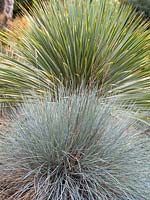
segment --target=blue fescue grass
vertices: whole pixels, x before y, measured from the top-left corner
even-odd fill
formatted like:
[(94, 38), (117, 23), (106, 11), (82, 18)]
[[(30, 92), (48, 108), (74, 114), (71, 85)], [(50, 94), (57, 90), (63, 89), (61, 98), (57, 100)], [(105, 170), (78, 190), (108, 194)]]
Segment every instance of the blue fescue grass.
[(12, 129), (12, 133), (1, 135), (0, 142), (0, 181), (1, 187), (0, 196), (5, 195), (15, 199), (26, 199), (30, 196), (30, 200), (112, 200), (150, 200), (150, 137), (143, 132), (137, 125), (137, 122), (129, 115), (127, 110), (123, 111), (123, 105), (118, 104), (113, 100), (97, 97), (95, 92), (87, 95), (85, 91), (78, 94), (67, 95), (63, 93), (55, 97), (48, 94), (43, 98), (39, 98), (32, 100), (27, 100), (25, 104), (21, 107), (21, 114), (16, 117), (16, 121)]

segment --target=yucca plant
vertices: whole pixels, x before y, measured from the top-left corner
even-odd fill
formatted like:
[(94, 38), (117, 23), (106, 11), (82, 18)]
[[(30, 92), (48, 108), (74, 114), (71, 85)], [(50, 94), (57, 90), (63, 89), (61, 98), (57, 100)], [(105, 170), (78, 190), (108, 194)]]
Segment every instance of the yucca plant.
[[(82, 0), (66, 0), (63, 5), (60, 1), (50, 1), (43, 3), (35, 2), (33, 10), (26, 17), (29, 24), (27, 27), (17, 27), (17, 31), (1, 33), (1, 39), (9, 45), (15, 50), (15, 58), (10, 58), (1, 53), (0, 78), (0, 85), (6, 85), (6, 87), (0, 87), (0, 94), (5, 95), (0, 101), (7, 101), (6, 96), (14, 101), (20, 101), (20, 93), (30, 95), (30, 90), (33, 90), (41, 94), (48, 90), (54, 90), (60, 83), (67, 87), (76, 88), (82, 86), (91, 88), (98, 85), (99, 95), (120, 95), (124, 100), (129, 99), (137, 104), (144, 110), (150, 109), (150, 64), (149, 60), (150, 48), (150, 31), (146, 28), (150, 25), (144, 21), (141, 16), (136, 16), (134, 11), (131, 6), (121, 6), (117, 3), (112, 3), (112, 1), (106, 0), (80, 1)], [(11, 38), (11, 42), (7, 41), (7, 37)]]
[(132, 119), (127, 111), (122, 111), (122, 104), (118, 105), (114, 100), (102, 98), (98, 98), (96, 93), (87, 94), (87, 92), (82, 92), (72, 95), (59, 92), (59, 96), (55, 95), (55, 98), (49, 94), (43, 98), (34, 100), (28, 100), (22, 107), (22, 115), (16, 116), (16, 122), (13, 127), (11, 133), (5, 134), (1, 134), (0, 141), (0, 199), (15, 199), (46, 200), (50, 199), (57, 200), (125, 200), (150, 200), (150, 137), (137, 126), (137, 122)]

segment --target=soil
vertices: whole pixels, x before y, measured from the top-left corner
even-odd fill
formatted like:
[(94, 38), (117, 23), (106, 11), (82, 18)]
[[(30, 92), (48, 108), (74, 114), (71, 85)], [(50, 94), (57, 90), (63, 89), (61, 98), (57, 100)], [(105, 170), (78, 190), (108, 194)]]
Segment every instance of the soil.
[(4, 133), (5, 132), (9, 132), (10, 130), (11, 124), (11, 120), (5, 117), (0, 117), (0, 134)]

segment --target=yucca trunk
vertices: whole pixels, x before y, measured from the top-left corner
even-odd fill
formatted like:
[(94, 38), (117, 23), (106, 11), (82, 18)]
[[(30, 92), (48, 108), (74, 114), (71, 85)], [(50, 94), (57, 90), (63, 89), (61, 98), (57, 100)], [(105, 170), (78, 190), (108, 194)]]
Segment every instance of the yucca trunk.
[(6, 26), (9, 19), (12, 19), (13, 13), (14, 4), (14, 0), (2, 0), (1, 15), (1, 19), (0, 17), (1, 23), (2, 26)]

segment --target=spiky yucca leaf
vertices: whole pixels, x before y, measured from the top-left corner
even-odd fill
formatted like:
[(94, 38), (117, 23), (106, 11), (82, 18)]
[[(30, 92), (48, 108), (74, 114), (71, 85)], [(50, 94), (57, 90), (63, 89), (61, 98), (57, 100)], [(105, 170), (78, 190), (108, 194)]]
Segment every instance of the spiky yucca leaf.
[[(33, 89), (41, 93), (48, 89), (52, 89), (61, 82), (67, 87), (77, 87), (81, 85), (89, 86), (98, 85), (99, 89), (99, 94), (118, 94), (122, 95), (124, 99), (129, 99), (133, 100), (143, 109), (150, 109), (150, 66), (149, 62), (150, 46), (150, 31), (146, 28), (150, 25), (143, 21), (141, 16), (137, 17), (130, 6), (124, 6), (120, 7), (119, 4), (112, 3), (108, 0), (93, 0), (91, 4), (90, 1), (74, 0), (65, 0), (64, 5), (59, 1), (55, 1), (51, 0), (44, 4), (35, 2), (32, 13), (26, 16), (30, 26), (17, 28), (17, 32), (10, 32), (4, 34), (5, 37), (10, 36), (18, 43), (14, 48), (17, 49), (15, 58), (10, 58), (1, 54), (0, 77), (0, 85), (5, 85), (8, 87), (0, 87), (0, 93), (6, 96), (0, 100), (5, 101), (7, 95), (9, 100), (13, 99), (20, 100), (20, 93), (29, 94), (28, 91)], [(13, 48), (12, 42), (8, 43)], [(18, 36), (19, 30), (22, 34)]]
[(60, 200), (125, 200), (150, 200), (150, 137), (136, 129), (136, 122), (129, 117), (128, 111), (122, 112), (122, 106), (118, 104), (118, 110), (113, 109), (116, 105), (115, 102), (97, 98), (97, 93), (89, 94), (88, 96), (87, 92), (69, 96), (61, 95), (55, 99), (48, 95), (43, 99), (32, 101), (27, 101), (22, 108), (22, 116), (17, 117), (12, 133), (2, 135), (0, 139), (0, 159), (1, 163), (0, 168), (0, 197), (16, 199), (47, 200), (47, 199)]

